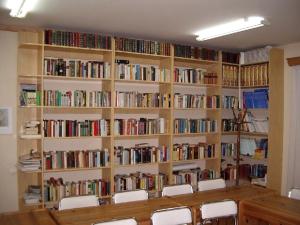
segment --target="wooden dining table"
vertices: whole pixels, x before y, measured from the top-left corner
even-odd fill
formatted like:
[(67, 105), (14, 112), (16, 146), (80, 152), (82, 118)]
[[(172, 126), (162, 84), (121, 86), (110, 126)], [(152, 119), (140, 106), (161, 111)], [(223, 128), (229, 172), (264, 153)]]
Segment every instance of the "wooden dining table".
[[(204, 202), (219, 201), (226, 199), (232, 199), (243, 206), (245, 202), (248, 204), (259, 204), (261, 199), (274, 199), (274, 196), (278, 196), (275, 191), (268, 189), (251, 185), (247, 186), (233, 187), (190, 194), (167, 197), (155, 198), (147, 200), (116, 204), (103, 205), (99, 206), (65, 210), (60, 211), (44, 209), (23, 212), (4, 214), (0, 214), (0, 224), (3, 225), (56, 225), (90, 225), (97, 222), (109, 220), (113, 218), (124, 218), (133, 217), (142, 225), (151, 225), (151, 215), (156, 210), (181, 206), (189, 206), (193, 212), (194, 222), (195, 223), (200, 220), (199, 212), (199, 208)], [(292, 209), (296, 204), (287, 200), (286, 204), (289, 205), (291, 204), (290, 208), (286, 207), (286, 213), (295, 213)], [(260, 207), (268, 208), (267, 204)]]

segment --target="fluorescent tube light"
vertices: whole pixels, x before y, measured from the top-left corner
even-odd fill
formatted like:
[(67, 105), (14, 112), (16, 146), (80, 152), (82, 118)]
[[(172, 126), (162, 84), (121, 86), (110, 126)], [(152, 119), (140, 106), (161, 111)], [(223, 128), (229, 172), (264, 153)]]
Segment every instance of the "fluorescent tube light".
[(205, 29), (201, 30), (195, 34), (198, 36), (196, 38), (197, 41), (202, 41), (211, 39), (231, 34), (263, 26), (268, 24), (266, 20), (262, 17), (247, 17), (249, 18), (240, 19), (227, 23), (222, 24)]
[(15, 17), (21, 18), (25, 17), (27, 13), (31, 10), (32, 10), (35, 5), (37, 0), (10, 0), (9, 3), (8, 8), (11, 9), (10, 16)]

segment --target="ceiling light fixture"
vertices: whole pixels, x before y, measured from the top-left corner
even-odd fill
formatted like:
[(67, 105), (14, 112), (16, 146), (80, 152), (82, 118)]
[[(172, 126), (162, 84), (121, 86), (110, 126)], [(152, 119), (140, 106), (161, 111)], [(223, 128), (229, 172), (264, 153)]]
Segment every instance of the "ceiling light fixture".
[(28, 12), (33, 9), (34, 6), (37, 0), (10, 0), (8, 8), (11, 9), (10, 16), (15, 17), (21, 18), (25, 17)]
[(262, 17), (247, 17), (249, 18), (240, 19), (227, 23), (222, 24), (205, 29), (201, 30), (195, 34), (197, 35), (196, 39), (198, 41), (203, 41), (223, 36), (243, 31), (251, 29), (260, 27), (265, 25), (269, 25), (269, 23)]

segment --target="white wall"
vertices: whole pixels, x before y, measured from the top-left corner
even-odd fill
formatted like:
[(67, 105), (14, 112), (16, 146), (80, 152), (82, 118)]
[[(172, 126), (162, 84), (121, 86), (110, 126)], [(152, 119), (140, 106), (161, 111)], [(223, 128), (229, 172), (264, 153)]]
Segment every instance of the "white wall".
[[(298, 149), (288, 149), (288, 143), (290, 134), (290, 130), (288, 120), (289, 111), (291, 104), (293, 104), (290, 100), (289, 91), (293, 81), (292, 76), (291, 78), (293, 68), (288, 66), (286, 58), (295, 57), (300, 57), (300, 42), (297, 43), (290, 44), (286, 45), (280, 47), (284, 49), (284, 56), (285, 60), (284, 65), (284, 85), (285, 85), (284, 89), (285, 93), (284, 100), (284, 134), (283, 147), (284, 145), (283, 154), (283, 160), (282, 183), (282, 194), (286, 195), (289, 189), (293, 187), (297, 187), (300, 188), (300, 163), (293, 163), (296, 162), (300, 162), (300, 145)], [(300, 138), (300, 134), (298, 134), (299, 139)], [(300, 117), (300, 111), (299, 114)]]
[(16, 94), (17, 92), (16, 88), (17, 76), (17, 32), (0, 31), (0, 101), (0, 107), (12, 107), (12, 119), (13, 133), (6, 135), (0, 135), (0, 208), (0, 212), (13, 211), (18, 210), (17, 174), (16, 173), (15, 165), (17, 161), (16, 127), (16, 106), (17, 98)]

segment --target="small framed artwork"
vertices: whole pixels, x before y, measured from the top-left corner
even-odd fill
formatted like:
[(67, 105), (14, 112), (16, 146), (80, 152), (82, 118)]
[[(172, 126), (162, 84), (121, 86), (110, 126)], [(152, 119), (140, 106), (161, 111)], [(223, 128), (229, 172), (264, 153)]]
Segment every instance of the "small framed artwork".
[(0, 134), (11, 134), (12, 132), (12, 111), (11, 107), (0, 107)]

